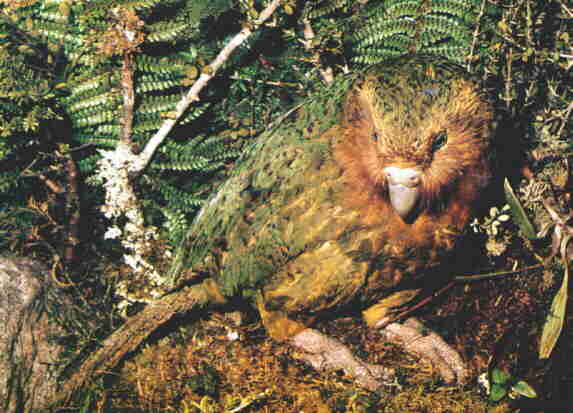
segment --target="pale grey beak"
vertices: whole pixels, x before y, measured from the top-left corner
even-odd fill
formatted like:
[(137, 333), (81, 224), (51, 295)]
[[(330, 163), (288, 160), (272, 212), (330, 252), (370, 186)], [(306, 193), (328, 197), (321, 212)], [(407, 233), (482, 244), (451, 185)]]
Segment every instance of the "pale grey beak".
[(395, 211), (405, 220), (414, 209), (419, 197), (419, 186), (421, 173), (418, 169), (406, 168), (388, 167), (383, 170), (387, 180), (390, 201)]

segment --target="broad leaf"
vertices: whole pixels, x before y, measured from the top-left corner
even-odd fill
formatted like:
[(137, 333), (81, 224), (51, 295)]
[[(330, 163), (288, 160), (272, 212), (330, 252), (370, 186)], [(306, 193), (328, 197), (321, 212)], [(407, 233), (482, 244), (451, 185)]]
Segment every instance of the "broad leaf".
[(544, 325), (539, 348), (539, 355), (540, 359), (548, 358), (552, 352), (561, 334), (564, 323), (568, 293), (568, 268), (565, 264), (565, 272), (560, 289), (554, 298)]
[(524, 381), (520, 380), (512, 387), (512, 390), (516, 393), (529, 398), (533, 398), (537, 397), (537, 393), (535, 391), (529, 384)]

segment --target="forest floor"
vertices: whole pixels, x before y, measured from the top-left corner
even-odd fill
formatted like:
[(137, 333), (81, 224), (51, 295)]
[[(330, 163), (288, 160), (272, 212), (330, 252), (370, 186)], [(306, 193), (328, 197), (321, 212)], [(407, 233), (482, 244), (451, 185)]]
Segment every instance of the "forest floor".
[[(95, 395), (99, 412), (155, 412), (267, 412), (302, 413), (369, 412), (469, 412), (474, 413), (521, 412), (545, 412), (547, 407), (556, 406), (573, 388), (573, 365), (565, 361), (573, 348), (573, 331), (565, 331), (550, 360), (539, 361), (536, 352), (547, 301), (543, 298), (547, 274), (539, 271), (491, 280), (459, 284), (424, 308), (418, 314), (425, 324), (438, 332), (462, 354), (472, 372), (472, 380), (463, 388), (446, 386), (441, 382), (430, 364), (405, 353), (398, 347), (384, 342), (378, 332), (369, 330), (361, 321), (359, 315), (319, 322), (316, 327), (348, 345), (356, 355), (369, 362), (396, 368), (398, 382), (376, 394), (357, 387), (339, 372), (319, 373), (296, 359), (293, 349), (287, 345), (275, 342), (268, 338), (260, 322), (256, 320), (237, 322), (237, 313), (224, 314), (214, 313), (191, 324), (182, 319), (165, 326), (132, 357), (125, 361), (117, 375), (109, 375)], [(532, 400), (522, 398), (515, 401), (507, 397), (493, 403), (477, 383), (477, 376), (493, 369), (507, 371), (514, 380), (523, 379), (537, 391), (538, 397)]]

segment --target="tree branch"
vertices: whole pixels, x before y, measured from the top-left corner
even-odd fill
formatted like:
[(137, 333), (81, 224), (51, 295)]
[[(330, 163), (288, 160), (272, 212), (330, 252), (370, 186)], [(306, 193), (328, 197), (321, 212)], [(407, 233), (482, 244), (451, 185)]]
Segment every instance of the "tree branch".
[(194, 101), (198, 101), (200, 92), (221, 67), (235, 49), (243, 43), (246, 39), (252, 35), (253, 29), (265, 22), (271, 16), (283, 0), (273, 0), (262, 12), (252, 26), (245, 26), (221, 51), (212, 63), (203, 72), (187, 93), (176, 106), (175, 115), (171, 118), (166, 120), (154, 136), (150, 139), (142, 152), (135, 158), (130, 172), (137, 173), (143, 170), (147, 166), (155, 152), (184, 113)]
[[(199, 100), (199, 93), (222, 66), (234, 50), (248, 38), (256, 27), (264, 23), (280, 5), (283, 0), (273, 0), (270, 4), (264, 9), (254, 23), (247, 24), (221, 51), (212, 63), (204, 69), (202, 74), (176, 106), (175, 115), (165, 121), (158, 131), (149, 141), (143, 151), (138, 154), (133, 151), (131, 143), (135, 100), (133, 82), (132, 54), (135, 50), (140, 40), (128, 26), (119, 28), (130, 48), (123, 47), (119, 50), (124, 56), (121, 79), (121, 86), (123, 97), (123, 105), (119, 143), (113, 151), (100, 151), (102, 158), (99, 162), (98, 176), (104, 183), (106, 194), (106, 200), (102, 210), (108, 218), (116, 221), (121, 217), (128, 218), (121, 231), (117, 226), (109, 228), (105, 238), (121, 238), (122, 245), (129, 253), (124, 256), (124, 260), (138, 273), (147, 273), (146, 277), (162, 280), (155, 268), (145, 257), (145, 252), (151, 250), (158, 234), (156, 227), (146, 226), (142, 209), (131, 180), (145, 169), (157, 149), (194, 100)], [(139, 20), (132, 16), (135, 26), (139, 25)], [(121, 15), (120, 10), (115, 12), (120, 19)]]
[(131, 52), (127, 52), (123, 58), (122, 74), (121, 83), (121, 88), (123, 96), (123, 112), (121, 118), (121, 124), (120, 143), (130, 148), (132, 142), (131, 138), (133, 126), (134, 110), (135, 96), (133, 82), (133, 56)]

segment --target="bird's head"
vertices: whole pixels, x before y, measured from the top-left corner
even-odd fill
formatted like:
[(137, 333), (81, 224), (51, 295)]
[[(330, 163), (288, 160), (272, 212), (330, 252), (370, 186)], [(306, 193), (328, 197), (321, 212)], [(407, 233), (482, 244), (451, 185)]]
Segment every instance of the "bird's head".
[(444, 68), (430, 62), (426, 64), (416, 62), (409, 65), (382, 67), (368, 74), (349, 94), (344, 112), (343, 127), (345, 131), (346, 162), (351, 180), (355, 181), (357, 190), (370, 192), (370, 197), (380, 197), (390, 202), (395, 212), (406, 222), (411, 221), (426, 210), (431, 213), (447, 205), (450, 194), (459, 193), (458, 185), (463, 185), (465, 176), (472, 174), (472, 185), (481, 182), (485, 184), (489, 177), (489, 171), (484, 166), (489, 140), (492, 117), (490, 107), (475, 83), (462, 74), (461, 69), (453, 72), (450, 66)]

